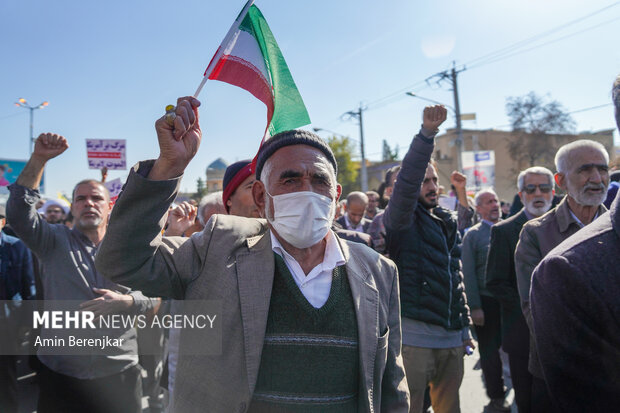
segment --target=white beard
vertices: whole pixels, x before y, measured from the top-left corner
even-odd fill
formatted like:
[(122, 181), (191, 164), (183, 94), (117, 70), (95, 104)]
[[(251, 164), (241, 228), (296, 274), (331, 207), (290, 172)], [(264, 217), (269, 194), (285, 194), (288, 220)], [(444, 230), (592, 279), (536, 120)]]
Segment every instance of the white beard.
[[(541, 216), (547, 212), (550, 208), (553, 201), (540, 197), (533, 199), (525, 204), (526, 210), (531, 214), (537, 217)], [(544, 206), (538, 207), (534, 207), (534, 202), (541, 200), (545, 202)]]

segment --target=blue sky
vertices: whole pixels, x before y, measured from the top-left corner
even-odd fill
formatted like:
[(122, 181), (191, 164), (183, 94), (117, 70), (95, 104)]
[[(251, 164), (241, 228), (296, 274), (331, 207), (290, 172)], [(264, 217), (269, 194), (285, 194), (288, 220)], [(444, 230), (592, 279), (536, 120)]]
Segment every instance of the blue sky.
[[(383, 138), (403, 152), (419, 127), (424, 101), (406, 96), (405, 90), (452, 105), (452, 93), (447, 86), (425, 85), (424, 79), (455, 64), (469, 67), (458, 78), (462, 113), (476, 112), (478, 121), (463, 123), (468, 128), (504, 127), (508, 122), (504, 108), (506, 97), (523, 95), (531, 91), (559, 100), (569, 112), (610, 103), (610, 86), (619, 71), (620, 49), (617, 44), (620, 5), (612, 1), (523, 0), (413, 1), (296, 1), (256, 0), (280, 46), (313, 121), (312, 126), (359, 138), (357, 124), (340, 120), (342, 114), (363, 104), (368, 106), (364, 119), (367, 157), (379, 160)], [(28, 111), (12, 105), (21, 96), (34, 105), (47, 99), (51, 105), (35, 112), (35, 134), (48, 131), (63, 134), (69, 141), (69, 151), (49, 163), (46, 173), (47, 194), (59, 191), (69, 193), (73, 185), (84, 177), (99, 177), (98, 171), (87, 169), (85, 139), (128, 139), (128, 164), (157, 156), (158, 151), (153, 122), (176, 97), (193, 94), (210, 59), (244, 2), (240, 1), (170, 1), (150, 0), (91, 2), (80, 1), (4, 0), (0, 5), (0, 125), (1, 159), (25, 159), (28, 155)], [(210, 80), (200, 96), (203, 143), (183, 178), (182, 190), (193, 191), (208, 164), (220, 156), (230, 163), (254, 155), (266, 122), (265, 106), (242, 89)], [(475, 59), (613, 5), (605, 10), (514, 50), (534, 49), (476, 67)], [(612, 106), (573, 114), (579, 131), (595, 131), (614, 127)], [(110, 172), (109, 179), (126, 177), (127, 171)], [(455, 119), (449, 118), (445, 126), (452, 127)]]

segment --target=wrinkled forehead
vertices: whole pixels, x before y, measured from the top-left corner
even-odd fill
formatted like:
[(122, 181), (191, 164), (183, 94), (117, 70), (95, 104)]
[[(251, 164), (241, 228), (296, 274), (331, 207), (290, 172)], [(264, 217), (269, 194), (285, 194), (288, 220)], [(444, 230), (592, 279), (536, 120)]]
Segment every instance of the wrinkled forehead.
[(306, 145), (290, 145), (278, 149), (268, 160), (271, 165), (271, 173), (269, 179), (277, 179), (283, 172), (288, 171), (304, 174), (325, 173), (331, 176), (334, 172), (332, 166), (324, 154), (319, 149)]
[(64, 211), (60, 206), (56, 205), (50, 205), (45, 211), (46, 213), (53, 212), (64, 212)]
[(577, 170), (585, 165), (591, 165), (589, 164), (600, 165), (607, 165), (607, 163), (604, 154), (598, 149), (591, 147), (581, 147), (575, 149), (569, 153), (568, 159), (569, 163), (569, 170)]

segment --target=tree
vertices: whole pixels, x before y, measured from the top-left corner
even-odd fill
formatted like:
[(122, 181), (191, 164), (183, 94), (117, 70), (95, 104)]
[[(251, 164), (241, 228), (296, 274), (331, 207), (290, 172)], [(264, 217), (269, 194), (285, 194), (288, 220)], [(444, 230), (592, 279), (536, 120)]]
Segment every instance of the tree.
[(343, 136), (332, 136), (327, 139), (328, 144), (332, 150), (336, 159), (338, 167), (338, 171), (337, 178), (338, 182), (342, 187), (342, 192), (344, 196), (353, 191), (359, 189), (360, 185), (358, 178), (358, 167), (352, 159), (353, 155), (355, 152), (355, 146), (349, 137)]
[(530, 166), (540, 165), (545, 166), (552, 166), (557, 147), (550, 138), (549, 134), (559, 134), (574, 133), (575, 123), (571, 116), (565, 110), (559, 102), (553, 100), (549, 102), (531, 91), (528, 95), (517, 97), (508, 97), (506, 105), (506, 109), (515, 137), (508, 145), (509, 154), (519, 165), (526, 163)]
[(207, 189), (204, 181), (200, 176), (197, 180), (197, 190), (194, 196), (192, 197), (195, 199), (199, 202), (206, 194), (207, 193)]
[(383, 146), (382, 161), (391, 161), (398, 160), (398, 146), (395, 146), (393, 151), (390, 147), (386, 140), (384, 138), (383, 142)]

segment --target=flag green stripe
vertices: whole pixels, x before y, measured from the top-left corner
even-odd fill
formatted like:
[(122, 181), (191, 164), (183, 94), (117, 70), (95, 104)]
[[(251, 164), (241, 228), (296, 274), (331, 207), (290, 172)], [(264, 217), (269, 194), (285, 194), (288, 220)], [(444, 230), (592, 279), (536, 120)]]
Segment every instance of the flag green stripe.
[(240, 29), (252, 34), (258, 43), (265, 61), (268, 70), (271, 76), (271, 80), (274, 90), (274, 114), (269, 127), (269, 132), (271, 136), (283, 131), (292, 129), (309, 124), (310, 119), (302, 99), (275, 39), (267, 23), (259, 9), (253, 5), (240, 25)]

